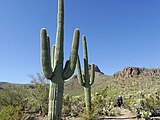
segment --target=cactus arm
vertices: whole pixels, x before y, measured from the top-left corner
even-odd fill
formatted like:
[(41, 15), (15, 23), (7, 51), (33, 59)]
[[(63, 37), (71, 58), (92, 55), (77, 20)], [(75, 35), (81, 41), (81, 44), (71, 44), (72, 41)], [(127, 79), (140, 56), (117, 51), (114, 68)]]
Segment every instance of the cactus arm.
[[(54, 62), (55, 50), (55, 45), (53, 45), (52, 50), (52, 63), (51, 61), (52, 65), (52, 69), (55, 69), (54, 68)], [(53, 71), (54, 71), (55, 70), (53, 70)]]
[(41, 60), (42, 70), (44, 75), (47, 79), (51, 79), (53, 74), (52, 71), (51, 65), (50, 54), (50, 43), (48, 35), (47, 37), (47, 32), (44, 28), (42, 29), (41, 30), (40, 34), (41, 44), (40, 42), (41, 46)]
[(80, 34), (79, 29), (75, 29), (73, 37), (72, 48), (70, 55), (70, 59), (66, 62), (63, 72), (63, 79), (65, 80), (71, 77), (74, 73), (74, 71), (76, 67), (78, 53), (79, 43), (79, 36)]
[(91, 86), (94, 82), (95, 76), (95, 65), (93, 64), (92, 63), (91, 67), (90, 80), (90, 84)]
[(78, 78), (78, 81), (80, 85), (85, 86), (84, 77), (82, 74), (81, 69), (80, 60), (79, 59), (79, 55), (77, 58), (77, 66), (78, 76), (77, 74)]
[(47, 40), (48, 52), (49, 58), (50, 56), (50, 38), (47, 34)]
[(66, 79), (65, 75), (67, 70), (71, 68), (69, 68), (70, 66), (70, 60), (67, 60), (65, 64), (65, 66), (63, 70), (63, 79), (66, 80), (65, 77)]

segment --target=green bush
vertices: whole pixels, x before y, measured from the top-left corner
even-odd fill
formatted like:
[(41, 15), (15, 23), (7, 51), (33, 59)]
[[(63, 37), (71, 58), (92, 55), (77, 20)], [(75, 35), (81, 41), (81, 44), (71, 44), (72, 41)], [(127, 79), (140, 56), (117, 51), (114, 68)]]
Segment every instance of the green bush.
[(1, 109), (0, 114), (0, 119), (3, 120), (20, 120), (22, 118), (23, 114), (21, 111), (22, 110), (22, 106), (18, 105), (16, 106), (10, 105), (6, 105), (8, 106), (5, 106)]
[(98, 93), (98, 95), (96, 92), (96, 94), (92, 96), (92, 99), (93, 109), (96, 114), (100, 116), (101, 115), (115, 116), (116, 112), (114, 111), (114, 107), (116, 103), (116, 98), (115, 97), (111, 97), (103, 96), (103, 93), (102, 95)]
[(84, 99), (82, 97), (78, 96), (71, 96), (73, 97), (66, 95), (65, 95), (63, 99), (63, 107), (62, 112), (63, 116), (67, 116), (74, 117), (80, 116), (80, 113), (81, 115), (84, 111)]
[(25, 108), (28, 105), (22, 100), (24, 99), (26, 94), (25, 95), (25, 91), (21, 90), (21, 87), (17, 86), (13, 87), (12, 87), (4, 89), (0, 91), (0, 116), (1, 120), (15, 120), (15, 119), (17, 120), (21, 118), (23, 114), (23, 112), (22, 112)]
[(83, 112), (80, 117), (81, 117), (82, 120), (97, 120), (98, 118), (97, 114), (93, 111), (88, 112), (90, 113), (87, 112)]

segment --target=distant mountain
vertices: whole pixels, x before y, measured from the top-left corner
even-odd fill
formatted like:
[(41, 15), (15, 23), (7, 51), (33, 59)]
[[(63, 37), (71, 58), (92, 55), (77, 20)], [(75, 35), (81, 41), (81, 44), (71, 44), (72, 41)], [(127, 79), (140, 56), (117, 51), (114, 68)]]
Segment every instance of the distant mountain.
[(0, 89), (2, 89), (6, 86), (12, 83), (4, 82), (0, 82)]
[[(104, 74), (96, 64), (95, 67), (95, 71), (98, 73)], [(88, 65), (89, 71), (91, 69), (91, 65), (89, 63), (89, 67)]]
[(11, 83), (5, 82), (1, 82), (0, 80), (0, 86), (5, 84), (9, 84)]
[(117, 72), (113, 75), (115, 79), (116, 78), (126, 78), (135, 77), (139, 77), (140, 75), (143, 76), (141, 75), (146, 76), (160, 76), (160, 68), (153, 68), (151, 69), (147, 68), (133, 67), (126, 67), (121, 71)]

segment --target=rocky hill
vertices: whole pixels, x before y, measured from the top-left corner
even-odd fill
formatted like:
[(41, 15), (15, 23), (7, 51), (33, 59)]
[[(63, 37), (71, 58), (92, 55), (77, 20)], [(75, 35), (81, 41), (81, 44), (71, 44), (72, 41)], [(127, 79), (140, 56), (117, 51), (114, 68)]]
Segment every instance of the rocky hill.
[(147, 76), (160, 76), (160, 68), (156, 68), (150, 69), (146, 68), (134, 67), (125, 67), (122, 71), (116, 72), (117, 73), (113, 74), (114, 78), (126, 78), (135, 77), (139, 77), (140, 75)]

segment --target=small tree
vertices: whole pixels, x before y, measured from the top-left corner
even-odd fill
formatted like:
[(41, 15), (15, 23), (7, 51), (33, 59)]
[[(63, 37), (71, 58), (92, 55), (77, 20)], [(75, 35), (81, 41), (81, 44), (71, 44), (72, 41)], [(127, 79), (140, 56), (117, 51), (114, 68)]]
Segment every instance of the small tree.
[(45, 77), (39, 73), (37, 73), (35, 77), (35, 75), (28, 75), (31, 79), (31, 83), (33, 83), (35, 88), (35, 90), (34, 88), (32, 94), (33, 98), (32, 101), (30, 103), (36, 110), (37, 108), (39, 109), (35, 112), (41, 112), (39, 113), (43, 115), (47, 114), (48, 106), (48, 98), (49, 94), (48, 96), (49, 89), (48, 85), (49, 83), (47, 79), (45, 79)]

